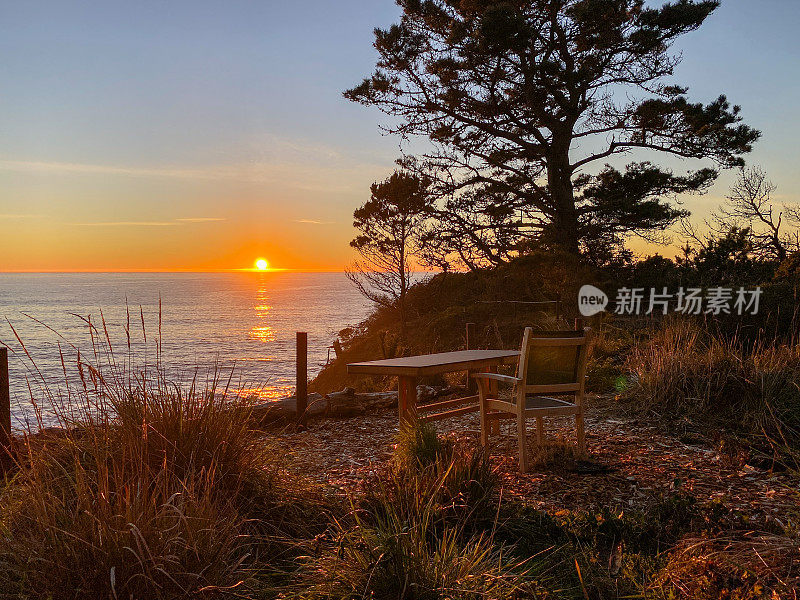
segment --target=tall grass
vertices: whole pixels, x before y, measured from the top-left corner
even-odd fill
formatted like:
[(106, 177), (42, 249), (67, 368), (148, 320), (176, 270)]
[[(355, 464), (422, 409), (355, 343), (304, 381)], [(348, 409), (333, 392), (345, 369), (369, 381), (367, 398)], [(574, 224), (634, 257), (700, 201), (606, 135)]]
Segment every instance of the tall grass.
[(250, 424), (248, 401), (230, 396), (215, 376), (202, 386), (193, 381), (184, 387), (169, 382), (160, 363), (131, 370), (132, 361), (117, 362), (108, 336), (95, 338), (94, 363), (79, 357), (79, 383), (69, 388), (69, 404), (52, 405), (61, 428), (29, 433), (17, 453), (18, 471), (0, 485), (0, 591), (16, 598), (158, 598), (212, 597), (230, 593), (242, 597), (271, 588), (272, 575), (286, 569), (288, 558), (299, 553), (297, 539), (311, 538), (316, 532), (313, 517), (324, 511), (320, 496), (302, 482), (286, 477), (276, 451)]
[(797, 458), (796, 445), (800, 438), (800, 345), (795, 343), (777, 344), (756, 343), (748, 346), (735, 339), (725, 339), (706, 330), (693, 321), (673, 319), (669, 321), (646, 341), (633, 348), (627, 362), (629, 374), (628, 385), (622, 396), (639, 407), (672, 417), (687, 417), (750, 437), (755, 443), (766, 444), (781, 456)]

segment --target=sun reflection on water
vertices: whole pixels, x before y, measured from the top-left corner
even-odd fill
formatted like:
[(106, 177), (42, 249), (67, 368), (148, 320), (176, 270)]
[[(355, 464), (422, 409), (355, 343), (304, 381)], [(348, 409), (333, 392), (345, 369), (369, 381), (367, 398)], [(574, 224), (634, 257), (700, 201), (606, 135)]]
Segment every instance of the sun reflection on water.
[(268, 323), (273, 306), (269, 302), (269, 291), (265, 282), (261, 281), (256, 292), (256, 303), (253, 308), (256, 315), (256, 323), (250, 330), (248, 335), (249, 339), (264, 343), (275, 342), (275, 329)]
[(293, 393), (294, 389), (294, 385), (276, 385), (266, 386), (259, 387), (241, 387), (237, 389), (237, 397), (245, 399), (263, 401), (270, 401), (285, 398)]

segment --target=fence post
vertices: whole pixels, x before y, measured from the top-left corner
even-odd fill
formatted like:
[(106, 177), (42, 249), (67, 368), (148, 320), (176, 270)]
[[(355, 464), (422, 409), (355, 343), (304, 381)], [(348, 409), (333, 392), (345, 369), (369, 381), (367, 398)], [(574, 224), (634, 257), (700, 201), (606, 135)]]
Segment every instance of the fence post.
[(10, 397), (10, 387), (8, 365), (8, 349), (5, 347), (0, 347), (0, 449), (6, 448), (10, 451), (11, 443)]
[(303, 424), (305, 421), (307, 406), (307, 332), (296, 332), (296, 415), (298, 424)]
[(471, 346), (476, 345), (476, 332), (475, 334), (476, 327), (476, 323), (468, 322), (466, 325), (466, 350), (476, 349)]

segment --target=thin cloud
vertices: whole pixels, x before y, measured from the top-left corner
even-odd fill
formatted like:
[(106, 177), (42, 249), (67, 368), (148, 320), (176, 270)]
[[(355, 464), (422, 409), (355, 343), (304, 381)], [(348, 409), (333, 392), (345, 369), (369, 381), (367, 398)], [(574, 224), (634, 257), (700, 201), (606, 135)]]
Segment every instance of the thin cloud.
[(75, 225), (82, 226), (93, 226), (91, 227), (104, 226), (114, 227), (118, 226), (149, 227), (164, 227), (180, 225), (187, 223), (201, 223), (225, 221), (225, 218), (211, 217), (187, 217), (183, 218), (178, 218), (171, 221), (112, 221), (75, 223)]
[(146, 168), (60, 162), (28, 161), (0, 160), (0, 169), (8, 171), (37, 172), (79, 174), (124, 175), (129, 176), (195, 178), (202, 175), (202, 170), (193, 169), (157, 168)]
[(293, 221), (297, 223), (308, 224), (321, 225), (334, 224), (334, 222), (332, 221), (324, 221), (308, 219), (298, 219)]
[(138, 167), (64, 162), (0, 160), (0, 171), (91, 176), (117, 176), (150, 179), (172, 179), (192, 181), (213, 181), (284, 185), (299, 190), (329, 193), (349, 193), (361, 187), (355, 183), (361, 179), (372, 181), (377, 175), (365, 176), (365, 172), (382, 172), (386, 166), (375, 163), (367, 163), (344, 158), (334, 161), (325, 158), (325, 153), (321, 150), (316, 158), (302, 160), (299, 156), (266, 156), (261, 160), (237, 164), (197, 166)]
[(89, 226), (93, 227), (98, 226), (108, 226), (112, 227), (121, 226), (148, 227), (160, 227), (173, 226), (178, 223), (174, 221), (112, 221), (108, 222), (95, 222), (75, 223), (75, 225), (82, 226)]
[(17, 219), (36, 218), (40, 216), (35, 214), (18, 214), (4, 213), (0, 213), (0, 219)]
[(175, 221), (184, 222), (197, 223), (212, 222), (225, 221), (227, 218), (211, 217), (188, 217), (184, 218), (179, 218)]

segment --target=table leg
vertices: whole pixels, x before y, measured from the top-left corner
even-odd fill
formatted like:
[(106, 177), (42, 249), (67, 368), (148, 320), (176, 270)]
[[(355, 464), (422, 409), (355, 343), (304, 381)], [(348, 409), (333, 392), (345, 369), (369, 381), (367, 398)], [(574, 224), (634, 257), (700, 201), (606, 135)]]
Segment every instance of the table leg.
[(398, 376), (398, 403), (399, 419), (401, 423), (412, 419), (416, 413), (416, 403), (417, 399), (416, 395), (417, 381), (415, 377), (409, 376)]
[(473, 374), (480, 372), (475, 370), (468, 370), (466, 374), (467, 378), (467, 382), (466, 386), (467, 392), (470, 396), (471, 395), (477, 394), (477, 381), (473, 378)]

